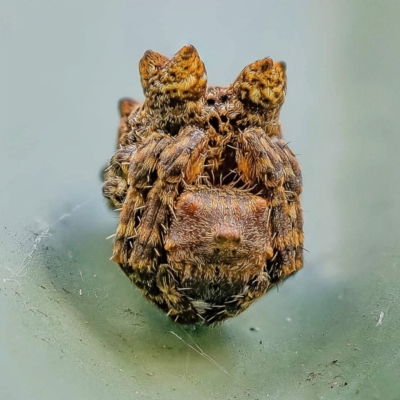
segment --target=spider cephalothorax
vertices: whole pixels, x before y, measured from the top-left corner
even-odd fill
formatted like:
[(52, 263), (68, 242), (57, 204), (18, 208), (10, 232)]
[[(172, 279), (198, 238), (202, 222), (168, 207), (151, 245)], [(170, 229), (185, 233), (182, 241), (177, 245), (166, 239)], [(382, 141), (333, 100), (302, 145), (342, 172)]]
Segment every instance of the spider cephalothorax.
[(207, 87), (206, 70), (194, 46), (185, 46), (171, 59), (149, 50), (140, 61), (139, 67), (145, 100), (142, 106), (129, 98), (120, 101), (121, 119), (118, 138), (118, 147), (105, 174), (103, 194), (121, 213), (115, 239), (113, 258), (144, 295), (177, 322), (212, 324), (237, 315), (277, 284), (302, 267), (303, 257), (302, 211), (299, 198), (302, 188), (301, 170), (295, 156), (282, 139), (279, 114), (286, 92), (286, 64), (266, 58), (255, 62), (246, 67), (229, 87)]

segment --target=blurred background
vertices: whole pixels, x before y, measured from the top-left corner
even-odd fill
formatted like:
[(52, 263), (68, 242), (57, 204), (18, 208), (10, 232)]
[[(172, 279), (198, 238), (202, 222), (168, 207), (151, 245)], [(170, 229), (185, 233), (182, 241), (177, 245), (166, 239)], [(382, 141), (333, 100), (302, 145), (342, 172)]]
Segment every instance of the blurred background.
[[(1, 399), (255, 399), (400, 399), (400, 298), (399, 277), (400, 255), (400, 98), (400, 1), (351, 0), (181, 1), (0, 0), (0, 387)], [(111, 260), (112, 242), (104, 239), (115, 231), (118, 215), (108, 210), (102, 197), (99, 172), (113, 153), (118, 122), (117, 101), (125, 95), (143, 100), (137, 62), (149, 47), (170, 57), (186, 43), (195, 45), (207, 67), (209, 84), (229, 84), (248, 63), (267, 56), (288, 63), (288, 95), (281, 114), (285, 137), (302, 165), (304, 180), (303, 205), (305, 212), (306, 259), (304, 269), (252, 306), (246, 313), (218, 327), (197, 329), (175, 325), (143, 298)]]

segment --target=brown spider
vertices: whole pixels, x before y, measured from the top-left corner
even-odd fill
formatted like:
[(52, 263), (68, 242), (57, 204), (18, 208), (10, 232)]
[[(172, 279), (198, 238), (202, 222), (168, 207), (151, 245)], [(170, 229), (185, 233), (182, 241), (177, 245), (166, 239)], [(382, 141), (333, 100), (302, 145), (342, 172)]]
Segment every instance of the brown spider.
[(295, 156), (282, 139), (279, 112), (285, 98), (286, 84), (285, 63), (265, 58), (248, 65), (229, 87), (207, 87), (206, 70), (194, 46), (185, 46), (170, 59), (152, 51), (146, 51), (139, 64), (140, 75), (145, 97), (143, 106), (128, 98), (120, 101), (121, 119), (118, 138), (118, 147), (105, 173), (103, 194), (121, 213), (115, 239), (113, 259), (146, 297), (177, 322), (212, 324), (238, 315), (270, 289), (303, 266), (303, 221), (299, 195), (302, 189), (301, 171)]

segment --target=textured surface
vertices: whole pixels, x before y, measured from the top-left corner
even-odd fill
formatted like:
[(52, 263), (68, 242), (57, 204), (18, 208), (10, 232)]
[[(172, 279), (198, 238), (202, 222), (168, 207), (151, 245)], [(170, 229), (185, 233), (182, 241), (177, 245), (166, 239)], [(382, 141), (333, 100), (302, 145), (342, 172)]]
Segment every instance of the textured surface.
[(147, 50), (138, 64), (145, 100), (142, 106), (129, 99), (122, 99), (119, 104), (121, 120), (117, 150), (104, 174), (103, 194), (121, 213), (115, 240), (113, 259), (147, 298), (164, 311), (176, 322), (213, 324), (238, 315), (269, 290), (303, 266), (303, 217), (299, 198), (302, 188), (302, 176), (296, 157), (282, 138), (279, 113), (284, 101), (286, 89), (286, 64), (267, 58), (248, 64), (229, 87), (207, 87), (206, 69), (194, 46), (188, 45), (180, 49), (171, 60), (153, 51)]
[[(151, 2), (99, 1), (1, 0), (0, 5), (0, 165), (0, 398), (14, 400), (185, 400), (189, 398), (204, 400), (338, 400), (398, 400), (400, 389), (398, 366), (400, 362), (400, 296), (399, 277), (400, 255), (400, 188), (399, 149), (400, 145), (399, 2), (354, 0), (350, 2), (292, 1), (216, 1), (190, 2), (155, 0)], [(206, 65), (209, 83), (230, 84), (245, 65), (264, 55), (286, 60), (289, 79), (287, 96), (281, 114), (283, 133), (301, 164), (304, 182), (305, 248), (304, 268), (239, 315), (216, 327), (191, 328), (175, 324), (140, 294), (110, 257), (114, 244), (104, 239), (115, 232), (119, 215), (105, 207), (100, 180), (94, 179), (116, 145), (117, 100), (142, 92), (137, 65), (148, 45), (170, 56), (186, 43), (195, 43)]]

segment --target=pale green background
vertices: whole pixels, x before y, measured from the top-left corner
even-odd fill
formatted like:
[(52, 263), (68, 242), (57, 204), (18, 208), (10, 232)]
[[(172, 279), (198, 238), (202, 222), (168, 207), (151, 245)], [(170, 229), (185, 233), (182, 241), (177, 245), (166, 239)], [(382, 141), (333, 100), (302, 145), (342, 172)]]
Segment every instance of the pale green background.
[[(304, 1), (100, 1), (0, 0), (1, 114), (0, 174), (0, 399), (52, 399), (259, 399), (400, 399), (400, 161), (400, 0)], [(285, 137), (298, 155), (303, 169), (306, 248), (305, 268), (239, 317), (213, 329), (181, 329), (145, 300), (111, 261), (112, 243), (104, 239), (115, 231), (117, 215), (107, 209), (101, 195), (100, 169), (112, 154), (118, 120), (116, 106), (118, 98), (129, 95), (142, 99), (137, 62), (148, 47), (171, 56), (186, 42), (196, 45), (207, 67), (210, 83), (229, 84), (246, 64), (268, 55), (288, 63), (288, 95), (282, 114)]]

